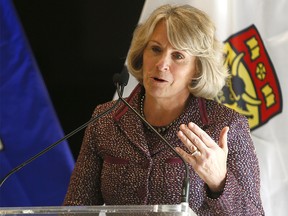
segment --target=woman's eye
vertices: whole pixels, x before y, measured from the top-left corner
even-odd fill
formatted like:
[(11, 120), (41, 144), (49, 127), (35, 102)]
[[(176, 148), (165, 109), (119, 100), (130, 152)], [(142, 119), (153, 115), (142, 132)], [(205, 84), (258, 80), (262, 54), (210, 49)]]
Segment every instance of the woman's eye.
[(151, 48), (153, 52), (157, 53), (161, 52), (161, 48), (156, 46), (152, 46)]
[(179, 59), (184, 59), (184, 55), (183, 55), (180, 53), (175, 53), (173, 54), (174, 58), (178, 60), (178, 59), (181, 60)]

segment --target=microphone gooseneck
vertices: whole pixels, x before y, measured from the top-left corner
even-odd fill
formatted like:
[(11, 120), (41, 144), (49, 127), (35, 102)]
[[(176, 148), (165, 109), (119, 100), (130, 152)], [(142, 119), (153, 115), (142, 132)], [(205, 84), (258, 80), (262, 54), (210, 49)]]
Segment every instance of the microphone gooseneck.
[[(184, 178), (182, 187), (181, 196), (181, 203), (189, 203), (189, 189), (190, 185), (189, 176), (189, 169), (187, 164), (183, 157), (176, 151), (173, 147), (150, 123), (146, 121), (146, 119), (133, 108), (122, 96), (121, 91), (121, 85), (123, 85), (123, 80), (120, 79), (126, 79), (124, 78), (128, 76), (124, 74), (127, 73), (129, 78), (129, 75), (127, 71), (122, 71), (120, 75), (117, 75), (118, 77), (115, 78), (114, 82), (117, 88), (117, 92), (120, 100), (130, 109), (143, 121), (146, 125), (162, 139), (165, 143), (183, 162), (185, 166), (185, 170), (186, 174)], [(117, 82), (118, 81), (122, 80), (122, 84)], [(122, 78), (120, 78), (121, 75)]]
[[(43, 150), (27, 160), (22, 163), (13, 169), (8, 173), (4, 176), (4, 177), (0, 182), (0, 189), (3, 184), (10, 176), (18, 171), (39, 157), (49, 151), (63, 141), (69, 138), (83, 129), (91, 123), (95, 121), (105, 115), (112, 111), (118, 104), (119, 104), (120, 100), (119, 98), (112, 107), (108, 109), (96, 116), (92, 118), (88, 121), (65, 136), (54, 143), (50, 145)], [(122, 96), (124, 88), (127, 84), (129, 75), (125, 78), (124, 76), (119, 76), (121, 75), (117, 74), (116, 78), (118, 79), (114, 80), (115, 74), (113, 78), (114, 82), (115, 81), (117, 80), (117, 84), (118, 82), (120, 86), (119, 94)], [(125, 80), (126, 78), (126, 82)]]

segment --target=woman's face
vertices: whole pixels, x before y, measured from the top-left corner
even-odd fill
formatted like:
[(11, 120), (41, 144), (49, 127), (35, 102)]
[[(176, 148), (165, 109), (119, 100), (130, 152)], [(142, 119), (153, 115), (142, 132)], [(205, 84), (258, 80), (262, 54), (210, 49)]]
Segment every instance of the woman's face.
[(143, 57), (143, 84), (147, 93), (155, 98), (161, 98), (180, 99), (179, 97), (187, 98), (190, 93), (188, 89), (188, 86), (196, 72), (195, 71), (195, 61), (196, 57), (190, 55), (182, 50), (178, 50), (172, 47), (168, 40), (167, 36), (167, 32), (166, 28), (165, 21), (160, 21), (156, 26), (153, 33), (144, 50)]

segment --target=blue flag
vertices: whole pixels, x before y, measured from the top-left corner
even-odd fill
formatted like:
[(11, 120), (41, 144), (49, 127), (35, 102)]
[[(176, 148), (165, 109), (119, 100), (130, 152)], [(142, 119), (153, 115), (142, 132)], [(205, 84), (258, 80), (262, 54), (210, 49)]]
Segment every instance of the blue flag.
[[(41, 151), (64, 136), (63, 131), (53, 107), (44, 83), (33, 55), (26, 38), (12, 1), (4, 0), (0, 0), (0, 179), (2, 179), (9, 171)], [(65, 195), (72, 170), (74, 166), (74, 159), (67, 142), (65, 141), (9, 177), (0, 188), (0, 207), (27, 206), (54, 206), (61, 205)]]

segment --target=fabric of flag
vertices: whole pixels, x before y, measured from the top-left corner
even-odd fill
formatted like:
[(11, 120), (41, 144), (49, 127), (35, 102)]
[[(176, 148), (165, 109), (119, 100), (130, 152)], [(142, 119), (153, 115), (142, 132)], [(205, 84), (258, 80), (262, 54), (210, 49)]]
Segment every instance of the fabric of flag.
[[(38, 153), (51, 144), (62, 138), (64, 134), (57, 117), (35, 60), (26, 38), (12, 1), (0, 0), (0, 179), (3, 179), (7, 173), (17, 166)], [(74, 159), (67, 142), (65, 141), (54, 148), (50, 151), (30, 163), (8, 178), (0, 188), (0, 207), (28, 206), (56, 206), (62, 204), (67, 188), (72, 170), (74, 166)]]
[[(223, 88), (222, 93), (214, 99), (236, 110), (248, 118), (252, 136), (256, 149), (260, 164), (261, 194), (263, 205), (266, 215), (273, 216), (275, 215), (280, 216), (288, 215), (288, 135), (288, 105), (287, 101), (288, 95), (288, 63), (287, 59), (288, 47), (288, 19), (287, 15), (288, 7), (288, 1), (284, 0), (278, 0), (274, 1), (268, 0), (212, 0), (179, 0), (175, 1), (167, 0), (146, 0), (140, 18), (139, 23), (146, 19), (151, 12), (160, 5), (168, 3), (177, 4), (189, 4), (205, 11), (212, 19), (216, 25), (218, 38), (225, 44), (225, 50), (227, 55), (226, 62), (230, 69), (232, 77), (229, 81), (228, 87)], [(137, 82), (132, 76), (124, 93), (124, 97), (128, 95), (137, 83)]]

